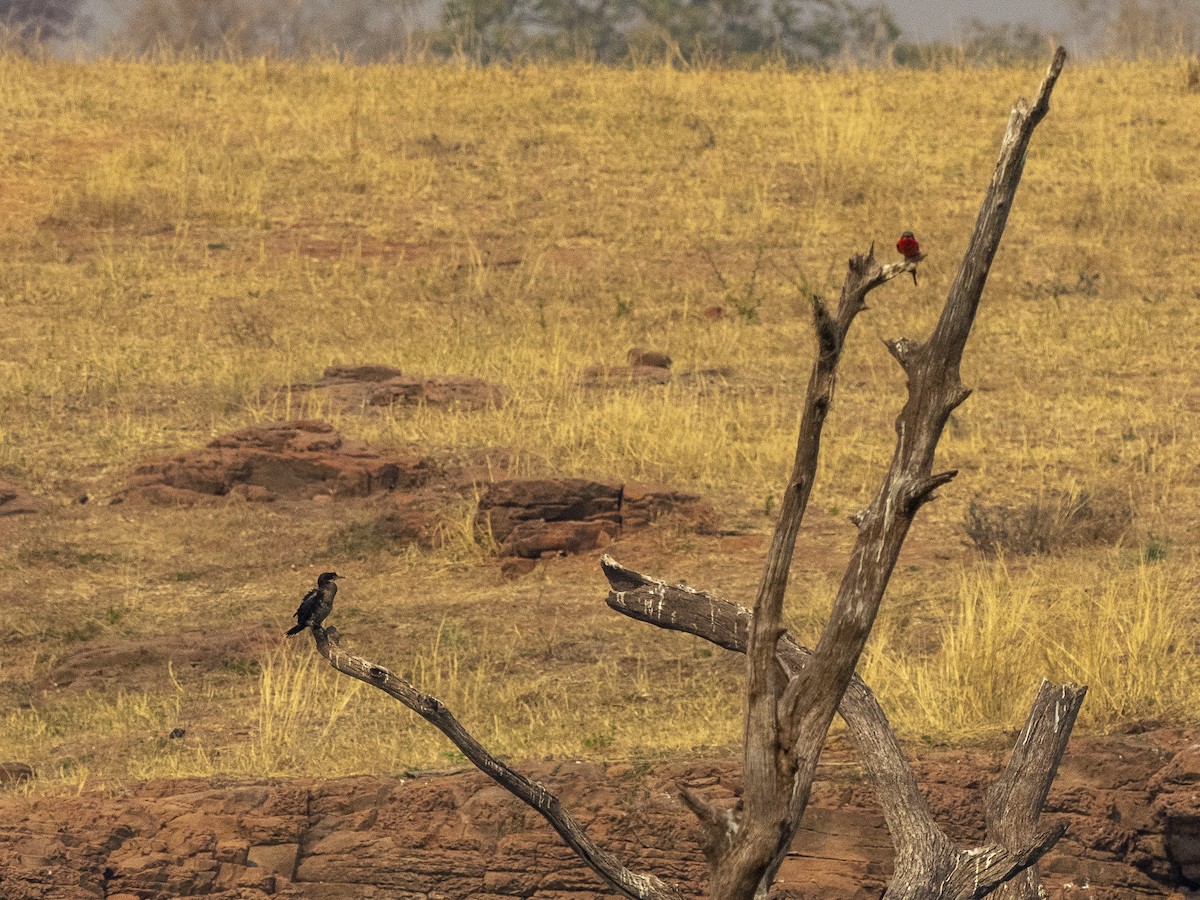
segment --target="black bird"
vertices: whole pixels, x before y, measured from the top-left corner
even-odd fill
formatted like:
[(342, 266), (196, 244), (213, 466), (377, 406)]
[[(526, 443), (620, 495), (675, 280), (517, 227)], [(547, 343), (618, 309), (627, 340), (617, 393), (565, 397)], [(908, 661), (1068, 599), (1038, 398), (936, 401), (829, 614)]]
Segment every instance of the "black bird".
[(287, 635), (295, 635), (310, 626), (320, 626), (331, 612), (337, 589), (335, 582), (340, 576), (333, 572), (319, 574), (316, 587), (308, 592), (301, 602), (295, 614), (298, 623), (287, 631)]

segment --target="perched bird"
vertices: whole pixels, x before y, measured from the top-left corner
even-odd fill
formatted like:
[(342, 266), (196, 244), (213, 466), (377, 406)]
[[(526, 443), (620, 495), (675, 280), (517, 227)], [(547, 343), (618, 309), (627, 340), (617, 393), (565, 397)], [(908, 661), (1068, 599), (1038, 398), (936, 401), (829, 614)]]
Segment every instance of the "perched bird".
[(294, 635), (311, 626), (320, 626), (332, 611), (333, 603), (337, 590), (335, 582), (340, 576), (333, 572), (319, 574), (316, 587), (308, 592), (301, 602), (295, 614), (298, 623), (287, 631), (287, 635)]
[[(919, 243), (912, 231), (904, 231), (901, 236), (896, 245), (897, 249), (908, 262), (908, 260), (919, 261), (923, 256)], [(915, 284), (917, 284), (917, 275), (915, 269), (911, 273)]]

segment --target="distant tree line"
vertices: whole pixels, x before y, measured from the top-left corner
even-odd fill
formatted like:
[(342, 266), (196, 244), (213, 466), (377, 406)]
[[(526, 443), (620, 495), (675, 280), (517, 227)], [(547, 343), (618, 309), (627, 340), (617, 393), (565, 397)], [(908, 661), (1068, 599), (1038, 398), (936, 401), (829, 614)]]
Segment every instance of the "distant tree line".
[(0, 27), (3, 31), (1, 44), (19, 48), (64, 38), (73, 27), (78, 17), (78, 0), (0, 0)]
[[(463, 58), (481, 63), (541, 59), (579, 59), (612, 64), (668, 58), (684, 64), (781, 62), (789, 65), (828, 64), (839, 60), (921, 66), (960, 62), (998, 63), (1042, 59), (1061, 37), (1028, 25), (967, 22), (953, 42), (917, 43), (906, 41), (883, 0), (441, 0), (356, 0), (109, 0), (118, 23), (100, 38), (93, 35), (92, 45), (110, 52), (140, 54), (192, 52), (212, 56), (296, 56), (336, 54), (359, 60)], [(1200, 0), (1066, 0), (1076, 32), (1097, 53), (1131, 55), (1158, 52), (1196, 52), (1200, 47)], [(80, 0), (0, 0), (0, 24), (7, 47), (29, 48), (81, 32)]]

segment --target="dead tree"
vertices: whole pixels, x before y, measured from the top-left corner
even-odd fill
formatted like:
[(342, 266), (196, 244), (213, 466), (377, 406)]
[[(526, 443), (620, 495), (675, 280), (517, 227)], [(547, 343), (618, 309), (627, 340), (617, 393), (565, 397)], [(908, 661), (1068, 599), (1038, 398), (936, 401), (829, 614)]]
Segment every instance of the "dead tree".
[[(616, 611), (663, 628), (688, 632), (746, 656), (747, 687), (741, 808), (718, 807), (683, 783), (680, 797), (700, 821), (700, 845), (710, 865), (710, 896), (716, 900), (745, 900), (766, 895), (801, 823), (832, 716), (841, 713), (878, 793), (896, 849), (896, 872), (886, 896), (892, 900), (964, 900), (992, 894), (1014, 900), (1040, 896), (1035, 862), (1062, 836), (1062, 827), (1039, 831), (1036, 825), (1086, 689), (1044, 683), (1005, 771), (986, 795), (987, 844), (958, 849), (933, 820), (908, 761), (872, 692), (854, 673), (910, 525), (918, 511), (956, 472), (933, 473), (934, 454), (948, 416), (970, 395), (958, 376), (961, 359), (1021, 175), (1030, 138), (1045, 114), (1066, 54), (1059, 48), (1032, 106), (1019, 99), (1010, 116), (998, 163), (964, 257), (936, 326), (926, 342), (898, 339), (886, 345), (907, 376), (908, 399), (896, 422), (897, 446), (874, 501), (853, 519), (859, 533), (827, 623), (814, 650), (802, 649), (782, 628), (782, 609), (795, 543), (814, 481), (824, 421), (832, 402), (838, 365), (853, 322), (866, 308), (867, 294), (899, 275), (914, 272), (921, 258), (879, 265), (873, 251), (853, 257), (835, 309), (813, 297), (817, 349), (804, 404), (796, 453), (753, 611), (701, 592), (638, 574), (605, 556), (601, 564), (612, 589), (606, 602)], [(489, 754), (440, 702), (387, 669), (341, 651), (335, 629), (312, 628), (318, 649), (335, 669), (384, 690), (442, 730), (470, 761), (538, 812), (607, 883), (626, 897), (656, 900), (681, 897), (680, 892), (652, 875), (632, 872), (594, 843), (551, 793)]]

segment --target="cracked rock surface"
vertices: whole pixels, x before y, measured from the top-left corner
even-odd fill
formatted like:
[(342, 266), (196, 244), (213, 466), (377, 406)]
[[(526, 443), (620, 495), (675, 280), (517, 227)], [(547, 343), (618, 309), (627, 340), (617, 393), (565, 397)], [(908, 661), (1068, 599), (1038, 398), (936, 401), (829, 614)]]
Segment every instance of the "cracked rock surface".
[[(59, 797), (0, 796), (0, 895), (9, 900), (94, 898), (156, 900), (184, 896), (235, 898), (394, 898), (400, 900), (524, 897), (560, 900), (608, 895), (539, 817), (477, 771), (414, 778), (355, 777), (323, 780), (300, 778), (249, 784), (197, 779), (152, 781), (113, 795), (95, 792)], [(1197, 856), (1196, 814), (1200, 735), (1164, 730), (1138, 735), (1073, 740), (1047, 806), (1047, 818), (1068, 822), (1068, 835), (1042, 866), (1050, 898), (1191, 898), (1192, 862)], [(552, 788), (599, 841), (635, 866), (682, 886), (689, 895), (703, 896), (705, 871), (688, 816), (675, 797), (673, 780), (681, 776), (707, 796), (731, 803), (739, 786), (734, 762), (722, 759), (654, 765), (548, 762), (530, 764), (525, 770)], [(849, 750), (833, 745), (825, 755), (809, 815), (781, 872), (776, 898), (864, 900), (881, 897), (891, 868), (891, 846), (871, 790)], [(1005, 756), (1000, 750), (925, 751), (915, 767), (936, 816), (958, 840), (977, 840), (982, 832), (982, 792)]]

